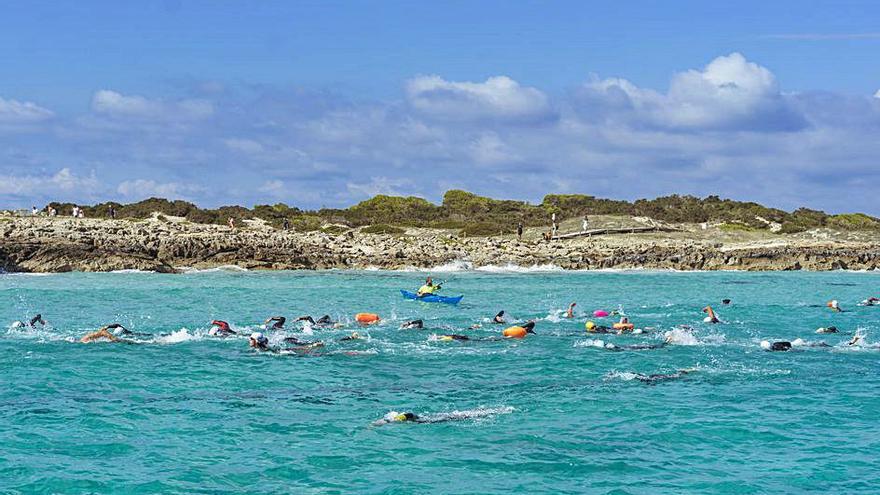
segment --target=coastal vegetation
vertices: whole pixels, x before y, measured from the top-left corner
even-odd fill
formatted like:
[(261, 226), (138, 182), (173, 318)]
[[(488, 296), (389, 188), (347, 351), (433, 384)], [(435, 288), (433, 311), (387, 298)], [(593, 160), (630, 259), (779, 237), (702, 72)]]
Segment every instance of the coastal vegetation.
[[(110, 202), (81, 207), (87, 217), (109, 217), (111, 207), (115, 209), (117, 218), (142, 219), (157, 213), (165, 216), (182, 217), (194, 223), (223, 224), (232, 218), (239, 222), (246, 219), (258, 218), (277, 228), (289, 227), (299, 231), (320, 230), (333, 223), (332, 229), (364, 227), (364, 233), (401, 233), (401, 227), (416, 227), (454, 229), (466, 236), (482, 236), (514, 232), (520, 222), (525, 226), (548, 226), (552, 214), (556, 214), (558, 221), (592, 215), (624, 215), (650, 218), (656, 221), (672, 223), (697, 223), (714, 222), (725, 225), (725, 229), (768, 230), (775, 224), (780, 233), (795, 233), (823, 227), (845, 230), (880, 230), (880, 219), (858, 213), (833, 215), (803, 207), (791, 212), (750, 202), (743, 202), (712, 196), (704, 198), (675, 195), (629, 202), (576, 194), (549, 194), (537, 205), (522, 201), (492, 199), (461, 190), (446, 191), (441, 204), (437, 205), (422, 198), (379, 195), (345, 209), (304, 210), (281, 203), (273, 205), (258, 205), (250, 209), (240, 206), (224, 206), (214, 209), (205, 209), (187, 201), (152, 198), (129, 204)], [(74, 205), (69, 203), (50, 203), (61, 215), (69, 214)]]

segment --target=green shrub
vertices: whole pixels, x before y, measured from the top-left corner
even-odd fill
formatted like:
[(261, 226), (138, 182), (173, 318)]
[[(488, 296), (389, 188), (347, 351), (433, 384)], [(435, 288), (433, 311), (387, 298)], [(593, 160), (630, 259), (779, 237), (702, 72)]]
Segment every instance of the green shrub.
[(827, 222), (827, 226), (845, 230), (880, 230), (880, 220), (864, 214), (857, 213), (855, 214), (840, 214), (831, 216)]
[(404, 234), (405, 230), (400, 228), (385, 224), (375, 224), (373, 225), (367, 226), (360, 229), (360, 233), (371, 234), (390, 234), (397, 235)]
[(731, 232), (742, 231), (751, 232), (759, 230), (758, 228), (740, 223), (725, 223), (719, 226), (719, 230), (727, 232)]
[(330, 224), (332, 225), (327, 225), (321, 228), (322, 232), (335, 235), (343, 234), (349, 230), (349, 228), (343, 225), (335, 224)]
[(475, 223), (470, 223), (460, 230), (460, 235), (467, 237), (482, 237), (499, 235), (503, 233), (503, 228), (499, 225), (495, 223), (485, 222), (479, 222)]

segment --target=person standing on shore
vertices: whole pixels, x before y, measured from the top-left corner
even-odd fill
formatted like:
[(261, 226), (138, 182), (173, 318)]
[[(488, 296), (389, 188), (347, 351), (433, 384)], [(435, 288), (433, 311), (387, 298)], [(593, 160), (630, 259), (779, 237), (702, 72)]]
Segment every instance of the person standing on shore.
[(284, 218), (282, 226), (282, 228), (285, 232), (286, 231), (290, 229), (290, 222), (288, 218)]
[(109, 207), (108, 213), (110, 218), (112, 219), (116, 219), (116, 211), (115, 207), (111, 204)]
[(582, 231), (586, 231), (588, 226), (588, 219), (587, 215), (584, 215), (582, 221)]
[(39, 214), (39, 210), (35, 207), (37, 206), (32, 206), (32, 210), (31, 212), (32, 216), (36, 216)]
[(519, 222), (517, 228), (517, 234), (518, 240), (522, 240), (523, 229), (524, 227), (523, 222)]
[(77, 218), (79, 217), (79, 207), (75, 205), (74, 205), (72, 209), (72, 217)]
[(231, 228), (229, 229), (235, 230), (235, 225), (234, 218), (230, 217), (228, 219), (228, 226)]

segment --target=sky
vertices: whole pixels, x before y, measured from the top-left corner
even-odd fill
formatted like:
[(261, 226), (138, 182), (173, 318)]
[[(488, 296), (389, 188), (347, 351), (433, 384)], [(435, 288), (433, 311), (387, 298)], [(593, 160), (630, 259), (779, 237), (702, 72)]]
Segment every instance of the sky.
[(737, 2), (429, 1), (93, 1), (65, 2), (0, 0), (0, 208), (39, 206), (53, 200), (90, 204), (103, 201), (131, 202), (154, 196), (188, 200), (206, 207), (284, 203), (305, 208), (348, 206), (376, 194), (417, 195), (438, 203), (447, 189), (459, 188), (488, 196), (539, 202), (546, 193), (581, 194), (628, 200), (672, 194), (717, 195), (791, 210), (803, 206), (836, 213), (859, 211), (880, 217), (880, 1), (819, 2), (747, 0)]

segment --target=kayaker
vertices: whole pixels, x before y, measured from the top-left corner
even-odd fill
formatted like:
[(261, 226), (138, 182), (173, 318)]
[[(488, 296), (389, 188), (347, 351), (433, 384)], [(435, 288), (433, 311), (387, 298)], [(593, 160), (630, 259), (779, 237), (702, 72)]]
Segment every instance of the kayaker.
[(418, 289), (417, 294), (419, 298), (434, 294), (441, 289), (441, 284), (434, 285), (432, 277), (428, 276), (426, 280), (425, 284)]

